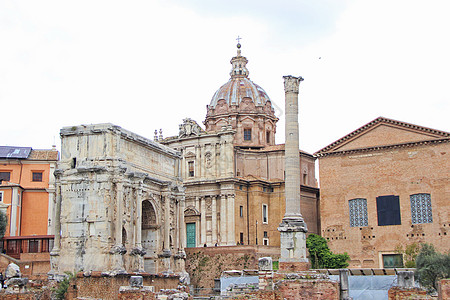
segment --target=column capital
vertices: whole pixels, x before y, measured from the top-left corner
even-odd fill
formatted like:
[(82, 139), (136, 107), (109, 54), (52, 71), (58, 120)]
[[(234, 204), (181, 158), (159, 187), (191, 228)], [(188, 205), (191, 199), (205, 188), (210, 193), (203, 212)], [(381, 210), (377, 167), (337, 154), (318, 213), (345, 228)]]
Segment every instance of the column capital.
[(289, 75), (287, 76), (283, 76), (284, 80), (285, 93), (299, 93), (299, 86), (300, 82), (304, 80), (301, 76), (297, 77)]

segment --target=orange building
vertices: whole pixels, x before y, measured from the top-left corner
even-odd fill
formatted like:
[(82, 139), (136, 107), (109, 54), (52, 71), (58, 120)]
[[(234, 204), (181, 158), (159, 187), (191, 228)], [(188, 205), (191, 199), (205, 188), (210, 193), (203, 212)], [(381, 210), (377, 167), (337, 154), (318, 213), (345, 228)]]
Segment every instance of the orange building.
[(22, 253), (48, 252), (53, 238), (52, 222), (53, 206), (55, 194), (55, 181), (53, 173), (55, 169), (59, 154), (56, 149), (46, 150), (35, 150), (30, 147), (22, 147), (0, 146), (0, 209), (7, 213), (8, 224), (3, 241), (4, 252), (19, 259)]

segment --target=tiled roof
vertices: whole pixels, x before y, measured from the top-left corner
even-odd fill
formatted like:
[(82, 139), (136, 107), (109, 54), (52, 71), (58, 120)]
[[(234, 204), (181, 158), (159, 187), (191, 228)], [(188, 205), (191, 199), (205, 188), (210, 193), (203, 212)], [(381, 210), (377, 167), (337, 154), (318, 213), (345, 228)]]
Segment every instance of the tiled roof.
[(30, 160), (38, 160), (53, 161), (57, 161), (59, 156), (59, 152), (56, 150), (35, 150), (33, 149), (30, 154), (28, 158)]

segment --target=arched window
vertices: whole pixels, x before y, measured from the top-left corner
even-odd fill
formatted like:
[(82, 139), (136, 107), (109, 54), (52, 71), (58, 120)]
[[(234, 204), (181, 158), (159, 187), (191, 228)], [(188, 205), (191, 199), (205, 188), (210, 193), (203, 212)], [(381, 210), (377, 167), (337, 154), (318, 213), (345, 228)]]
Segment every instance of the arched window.
[(147, 200), (146, 200), (142, 202), (142, 229), (147, 229), (152, 227), (156, 225), (157, 224), (156, 219), (156, 213), (152, 204)]
[(122, 244), (125, 245), (127, 241), (127, 233), (125, 228), (123, 226), (122, 231)]

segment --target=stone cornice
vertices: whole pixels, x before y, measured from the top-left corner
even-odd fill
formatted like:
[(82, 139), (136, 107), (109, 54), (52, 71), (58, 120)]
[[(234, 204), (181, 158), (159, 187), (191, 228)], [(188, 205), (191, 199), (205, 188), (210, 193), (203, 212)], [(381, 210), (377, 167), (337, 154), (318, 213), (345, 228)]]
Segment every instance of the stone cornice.
[(334, 156), (341, 155), (346, 155), (354, 153), (374, 152), (377, 151), (389, 149), (404, 148), (408, 148), (418, 146), (423, 146), (433, 144), (448, 143), (450, 142), (450, 138), (445, 138), (441, 139), (437, 139), (429, 140), (414, 142), (410, 142), (397, 144), (378, 146), (354, 149), (338, 151), (328, 152), (317, 152), (313, 155), (316, 157)]

